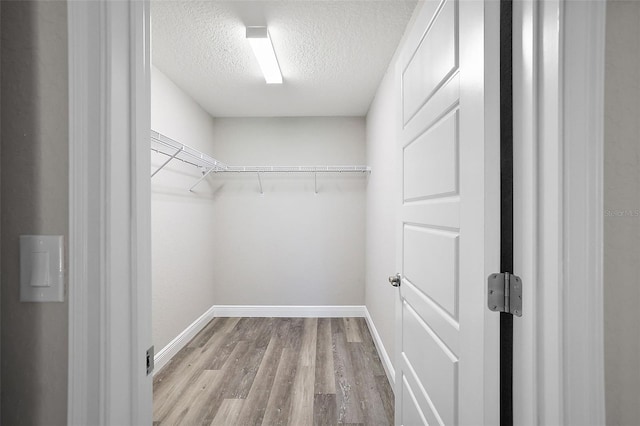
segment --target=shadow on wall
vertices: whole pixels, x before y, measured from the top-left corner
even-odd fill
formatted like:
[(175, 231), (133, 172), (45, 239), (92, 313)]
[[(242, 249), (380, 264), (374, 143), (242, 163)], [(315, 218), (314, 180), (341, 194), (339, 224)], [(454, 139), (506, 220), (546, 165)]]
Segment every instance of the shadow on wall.
[(20, 303), (19, 298), (19, 234), (40, 234), (63, 235), (68, 240), (68, 113), (66, 2), (1, 1), (1, 9), (1, 168), (1, 248), (2, 252), (1, 319), (1, 423), (7, 425), (66, 425), (68, 341), (67, 331), (68, 303)]

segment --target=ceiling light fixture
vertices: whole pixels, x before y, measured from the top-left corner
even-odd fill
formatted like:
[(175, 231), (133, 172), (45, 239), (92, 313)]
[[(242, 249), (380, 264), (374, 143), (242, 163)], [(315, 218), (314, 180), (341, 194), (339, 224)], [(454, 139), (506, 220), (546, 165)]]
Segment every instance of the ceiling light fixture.
[(281, 72), (269, 34), (266, 27), (258, 27), (252, 26), (246, 28), (246, 37), (249, 41), (264, 76), (267, 84), (282, 84), (283, 80)]

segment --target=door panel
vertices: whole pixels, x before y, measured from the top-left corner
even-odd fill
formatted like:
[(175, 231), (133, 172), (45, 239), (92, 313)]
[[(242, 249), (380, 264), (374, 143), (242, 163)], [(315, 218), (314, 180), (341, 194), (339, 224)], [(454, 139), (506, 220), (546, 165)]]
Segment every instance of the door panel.
[(433, 404), (437, 408), (437, 412), (445, 424), (455, 424), (457, 399), (457, 366), (458, 360), (456, 356), (446, 344), (441, 340), (409, 305), (405, 303), (403, 307), (403, 334), (409, 336), (422, 336), (422, 339), (409, 339), (405, 342), (404, 353), (406, 360), (411, 366)]
[(458, 106), (460, 89), (460, 77), (458, 73), (453, 73), (448, 80), (445, 81), (441, 88), (434, 93), (427, 103), (423, 105), (413, 118), (409, 122), (405, 123), (403, 130), (403, 140), (409, 142), (414, 140), (427, 130), (436, 124), (444, 115), (453, 110)]
[(451, 1), (445, 3), (438, 11), (408, 63), (404, 68), (402, 75), (403, 85), (403, 123), (406, 124), (455, 70), (458, 64), (457, 33), (457, 8), (455, 2)]
[[(403, 270), (405, 279), (409, 281), (428, 298), (440, 306), (455, 319), (457, 315), (458, 306), (457, 302), (458, 276), (457, 272), (458, 258), (458, 233), (409, 225), (405, 225), (404, 238), (404, 261)], [(438, 253), (438, 256), (425, 256), (424, 253)]]
[(443, 0), (426, 2), (419, 12), (400, 52), (398, 68), (401, 115), (398, 142), (402, 180), (401, 205), (398, 217), (398, 264), (402, 277), (397, 319), (398, 346), (397, 355), (396, 423), (406, 425), (429, 424), (489, 424), (498, 422), (497, 350), (498, 318), (487, 310), (485, 296), (486, 277), (499, 267), (499, 140), (498, 103), (491, 101), (499, 88), (492, 83), (492, 73), (498, 69), (497, 54), (499, 47), (488, 42), (498, 27), (486, 26), (497, 13), (492, 1)]
[[(402, 375), (402, 393), (407, 396), (402, 406), (402, 412), (405, 413), (405, 420), (407, 425), (419, 425), (438, 424), (432, 413), (426, 401), (421, 403), (417, 401), (416, 395), (409, 383), (406, 376)], [(430, 420), (425, 419), (425, 413), (420, 408), (421, 405), (426, 407), (426, 412)], [(422, 392), (417, 395), (422, 395)]]
[[(413, 224), (435, 224), (442, 229), (456, 230), (459, 229), (460, 219), (460, 202), (459, 197), (449, 197), (445, 198), (440, 198), (424, 202), (404, 203), (400, 216), (402, 223)], [(428, 209), (424, 207), (428, 205)]]
[[(408, 202), (440, 196), (457, 194), (458, 188), (458, 111), (454, 112), (443, 119), (404, 148), (403, 156), (404, 170), (404, 201)], [(439, 179), (432, 179), (433, 175), (438, 175)]]
[(430, 327), (433, 332), (450, 348), (453, 353), (458, 353), (459, 349), (459, 322), (452, 318), (449, 314), (436, 304), (422, 292), (417, 289), (410, 281), (405, 279), (403, 284), (404, 288), (402, 294), (404, 299), (416, 312), (420, 312), (420, 316)]

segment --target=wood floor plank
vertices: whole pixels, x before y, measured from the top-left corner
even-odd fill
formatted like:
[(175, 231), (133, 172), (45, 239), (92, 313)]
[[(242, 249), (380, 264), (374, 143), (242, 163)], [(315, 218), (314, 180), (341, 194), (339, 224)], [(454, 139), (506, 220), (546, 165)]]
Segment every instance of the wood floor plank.
[(171, 363), (161, 371), (154, 380), (158, 385), (154, 387), (154, 420), (160, 421), (166, 417), (176, 403), (175, 395), (183, 394), (186, 389), (194, 384), (199, 374), (205, 370), (215, 370), (219, 369), (238, 342), (230, 338), (230, 328), (238, 323), (239, 319), (233, 318), (225, 321), (219, 321), (222, 325), (214, 334), (208, 335), (208, 339), (203, 346), (195, 346), (185, 348), (176, 355), (180, 361), (165, 371)]
[(264, 425), (275, 426), (288, 424), (288, 418), (292, 401), (291, 396), (291, 389), (297, 368), (298, 355), (298, 351), (290, 348), (284, 347), (280, 360), (265, 412), (263, 422)]
[(225, 320), (224, 325), (220, 328), (220, 332), (225, 333), (229, 333), (234, 329), (241, 318), (239, 317), (220, 317)]
[(215, 334), (213, 334), (201, 349), (208, 352), (207, 358), (208, 362), (205, 366), (206, 369), (215, 370), (220, 370), (226, 362), (228, 358), (235, 348), (240, 339), (238, 339), (238, 324), (242, 318), (223, 318), (226, 320)]
[(193, 424), (202, 424), (202, 419), (195, 418), (202, 410), (202, 404), (207, 402), (200, 397), (200, 405), (195, 402), (201, 395), (210, 393), (216, 389), (215, 382), (219, 379), (220, 371), (205, 370), (199, 374), (197, 379), (193, 385), (186, 389), (185, 393), (178, 403), (173, 406), (167, 416), (162, 421), (163, 424), (177, 425), (182, 424), (188, 425)]
[(315, 367), (316, 357), (317, 333), (317, 328), (318, 318), (305, 318), (304, 321), (303, 330), (300, 353), (300, 365), (306, 367)]
[(228, 384), (229, 388), (227, 392), (224, 393), (225, 398), (244, 399), (246, 398), (252, 386), (258, 371), (262, 359), (267, 348), (259, 348), (252, 344), (250, 350), (240, 364), (235, 372), (233, 379)]
[(332, 343), (331, 318), (319, 318), (318, 323), (316, 353), (316, 368), (314, 388), (314, 394), (336, 394)]
[(357, 394), (355, 386), (356, 380), (350, 354), (347, 345), (348, 344), (343, 324), (343, 319), (335, 318), (332, 321), (332, 333), (334, 357), (334, 366), (336, 386), (336, 395), (338, 423), (362, 423), (364, 420), (362, 409), (357, 399)]
[(273, 336), (274, 330), (275, 318), (263, 318), (261, 324), (256, 329), (256, 333), (254, 337), (255, 346), (258, 348), (266, 348), (270, 342)]
[(239, 415), (245, 404), (245, 400), (241, 399), (224, 399), (221, 404), (215, 417), (209, 426), (219, 426), (240, 425), (244, 425), (247, 423), (240, 423), (238, 420)]
[(237, 348), (243, 346), (240, 350), (234, 351), (230, 356), (228, 361), (224, 366), (224, 375), (225, 379), (224, 386), (223, 398), (228, 399), (245, 399), (248, 393), (257, 373), (260, 363), (265, 352), (265, 348), (256, 348), (253, 342), (242, 341), (238, 343)]
[(175, 371), (181, 368), (185, 359), (189, 357), (194, 350), (194, 348), (185, 347), (176, 354), (153, 378), (153, 391), (154, 399), (163, 394), (164, 388), (172, 385), (173, 381), (172, 379)]
[(224, 399), (238, 399), (234, 396), (242, 392), (244, 372), (239, 372), (238, 367), (244, 363), (254, 355), (253, 346), (253, 342), (243, 341), (239, 341), (236, 345), (233, 351), (229, 356), (227, 360), (220, 370), (219, 385), (213, 393), (209, 395), (206, 406), (200, 416), (203, 421), (199, 424), (208, 425), (213, 421)]
[(314, 388), (315, 366), (302, 365), (305, 358), (301, 357), (299, 362), (291, 392), (292, 403), (289, 418), (289, 425), (294, 426), (311, 426), (313, 423), (314, 407)]
[(336, 400), (336, 394), (314, 394), (313, 412), (314, 426), (335, 426), (337, 417)]
[(362, 336), (360, 331), (360, 327), (356, 318), (348, 317), (342, 319), (343, 321), (347, 342), (362, 342)]
[[(239, 325), (235, 331), (237, 332), (234, 337), (236, 340), (256, 341), (260, 335), (261, 331), (265, 329), (269, 324), (272, 319), (268, 318), (253, 317), (251, 318), (243, 318), (239, 321)], [(266, 344), (263, 345), (266, 347)]]
[(366, 354), (370, 360), (369, 366), (372, 370), (373, 376), (382, 375), (387, 375), (382, 365), (382, 362), (365, 319), (363, 318), (356, 318), (361, 332), (362, 342), (366, 350)]
[(387, 419), (390, 425), (394, 423), (394, 412), (395, 398), (391, 387), (387, 378), (385, 374), (381, 376), (375, 376), (376, 383), (378, 391), (380, 395)]
[(369, 366), (371, 362), (367, 357), (367, 352), (363, 344), (358, 342), (348, 343), (349, 352), (351, 356), (355, 379), (355, 387), (358, 400), (362, 409), (365, 424), (378, 425), (391, 425), (387, 418), (383, 403), (378, 390), (376, 381)]
[(210, 343), (211, 347), (210, 355), (208, 358), (208, 363), (206, 364), (206, 368), (212, 370), (220, 370), (223, 366), (235, 348), (239, 341), (233, 338), (230, 333), (222, 335), (218, 341), (214, 341)]
[(215, 318), (207, 324), (187, 345), (187, 347), (195, 348), (195, 347), (203, 347), (212, 335), (220, 330), (225, 324), (229, 318)]
[(208, 358), (200, 350), (192, 350), (171, 373), (165, 380), (165, 385), (154, 391), (154, 398), (153, 417), (154, 421), (162, 421), (179, 401), (176, 395), (180, 395), (188, 391), (190, 387), (194, 386), (201, 372), (205, 370), (205, 366), (208, 362)]
[(299, 351), (301, 347), (302, 342), (302, 338), (304, 327), (304, 318), (291, 318), (284, 344), (285, 347), (293, 349)]
[(244, 336), (248, 331), (251, 327), (251, 324), (254, 320), (254, 318), (239, 318), (237, 322), (234, 327), (229, 330), (229, 334), (232, 339), (237, 341), (244, 340)]
[(183, 418), (181, 424), (186, 425), (197, 425), (206, 424), (209, 417), (210, 400), (219, 389), (219, 382), (222, 375), (221, 371), (205, 370), (202, 374), (201, 380), (199, 382), (196, 395), (191, 395), (191, 400), (189, 403), (189, 408), (186, 414)]
[(282, 347), (285, 347), (288, 339), (289, 331), (292, 322), (292, 318), (274, 318), (274, 330), (272, 335), (272, 339), (274, 339), (278, 341)]
[(278, 365), (282, 354), (283, 348), (280, 341), (274, 336), (270, 341), (259, 368), (241, 411), (237, 424), (242, 425), (261, 425), (267, 405), (271, 389), (275, 379)]

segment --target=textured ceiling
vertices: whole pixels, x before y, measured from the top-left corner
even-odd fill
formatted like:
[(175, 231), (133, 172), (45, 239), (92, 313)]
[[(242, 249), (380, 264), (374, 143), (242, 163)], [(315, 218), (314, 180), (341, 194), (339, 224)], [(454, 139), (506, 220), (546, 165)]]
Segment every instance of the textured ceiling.
[[(217, 117), (278, 116), (360, 116), (365, 115), (415, 6), (415, 1), (392, 0), (376, 1), (214, 1), (170, 1), (158, 0), (152, 2), (152, 59), (154, 64), (212, 115)], [(268, 26), (284, 79), (283, 85), (266, 85), (250, 47), (245, 38), (245, 26)]]

